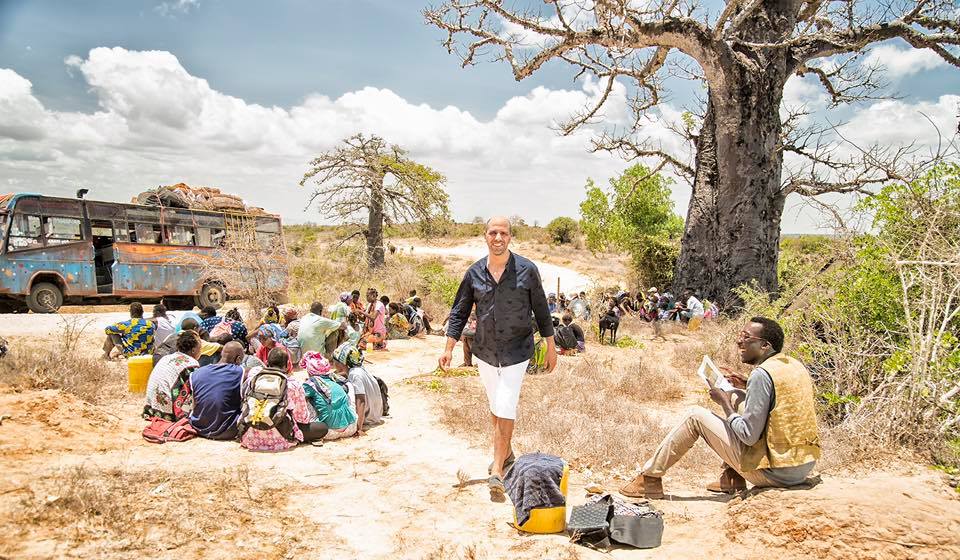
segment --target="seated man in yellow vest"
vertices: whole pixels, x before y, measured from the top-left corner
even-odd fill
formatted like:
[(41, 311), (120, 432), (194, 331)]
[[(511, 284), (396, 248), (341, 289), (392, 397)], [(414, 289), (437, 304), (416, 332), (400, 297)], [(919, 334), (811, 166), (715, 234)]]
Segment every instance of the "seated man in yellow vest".
[[(783, 330), (774, 320), (754, 316), (738, 335), (737, 344), (742, 362), (755, 366), (745, 384), (746, 394), (743, 412), (739, 413), (731, 400), (731, 393), (715, 388), (710, 391), (711, 399), (723, 408), (724, 418), (701, 407), (691, 409), (682, 422), (669, 433), (643, 468), (643, 472), (620, 490), (624, 496), (660, 499), (664, 496), (661, 478), (701, 437), (727, 464), (719, 482), (707, 486), (712, 491), (730, 492), (745, 489), (747, 481), (758, 487), (786, 487), (802, 483), (813, 468), (820, 455), (820, 444), (817, 427), (812, 379), (802, 363), (781, 353), (784, 342)], [(745, 386), (742, 380), (729, 378), (734, 385)]]

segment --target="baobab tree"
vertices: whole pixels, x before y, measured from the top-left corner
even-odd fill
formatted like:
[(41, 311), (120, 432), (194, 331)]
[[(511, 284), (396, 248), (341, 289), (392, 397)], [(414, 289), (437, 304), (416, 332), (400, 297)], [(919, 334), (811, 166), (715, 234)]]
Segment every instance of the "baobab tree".
[[(885, 85), (877, 68), (863, 63), (864, 50), (874, 43), (898, 39), (916, 49), (930, 49), (954, 67), (959, 67), (960, 24), (955, 0), (729, 0), (712, 13), (695, 0), (539, 0), (533, 1), (451, 0), (423, 12), (427, 22), (447, 32), (444, 45), (468, 66), (484, 59), (508, 62), (517, 81), (529, 77), (551, 61), (569, 64), (581, 75), (596, 77), (603, 87), (597, 101), (560, 126), (565, 135), (585, 126), (602, 128), (593, 141), (593, 149), (614, 151), (629, 159), (658, 159), (651, 167), (655, 173), (667, 166), (693, 186), (675, 278), (677, 286), (697, 286), (711, 297), (727, 298), (734, 287), (755, 280), (763, 290), (775, 292), (780, 223), (786, 197), (793, 192), (812, 197), (824, 194), (862, 192), (883, 181), (909, 179), (905, 167), (913, 154), (909, 148), (860, 147), (841, 150), (827, 128), (806, 125), (802, 109), (780, 116), (784, 88), (790, 76), (814, 76), (835, 105), (881, 96)], [(693, 113), (699, 117), (673, 127), (691, 143), (691, 157), (670, 152), (644, 135), (643, 127), (665, 97), (664, 78), (685, 77), (704, 83), (707, 95)], [(603, 109), (618, 83), (627, 82), (632, 124), (620, 129), (603, 126)], [(784, 170), (784, 154), (796, 163)]]
[(348, 223), (366, 213), (366, 228), (358, 224), (356, 231), (349, 234), (344, 240), (363, 235), (366, 239), (367, 260), (371, 267), (383, 266), (385, 260), (383, 237), (384, 223), (413, 222), (426, 222), (432, 219), (449, 216), (448, 202), (449, 198), (443, 187), (446, 177), (429, 167), (411, 160), (406, 151), (375, 135), (367, 137), (360, 133), (344, 140), (341, 145), (311, 161), (309, 170), (305, 174), (299, 185), (312, 181), (318, 186), (310, 198), (308, 205), (317, 204), (321, 215)]

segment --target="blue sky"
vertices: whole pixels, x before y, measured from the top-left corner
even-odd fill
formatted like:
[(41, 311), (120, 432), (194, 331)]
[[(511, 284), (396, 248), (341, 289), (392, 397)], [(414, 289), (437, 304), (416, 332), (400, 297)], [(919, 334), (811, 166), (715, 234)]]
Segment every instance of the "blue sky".
[[(357, 130), (379, 134), (410, 149), (412, 155), (447, 174), (455, 217), (464, 220), (501, 211), (544, 222), (558, 215), (576, 215), (587, 176), (602, 181), (627, 166), (613, 156), (588, 154), (589, 133), (560, 139), (549, 128), (595, 95), (597, 84), (573, 80), (573, 72), (563, 64), (551, 64), (531, 78), (517, 83), (505, 64), (484, 64), (466, 69), (439, 44), (444, 34), (422, 22), (422, 0), (275, 0), (159, 0), (47, 1), (0, 0), (0, 118), (35, 131), (0, 139), (0, 190), (30, 190), (67, 195), (79, 184), (90, 185), (97, 198), (123, 200), (149, 186), (179, 182), (220, 186), (295, 221), (316, 220), (316, 210), (303, 211), (310, 191), (296, 186), (309, 158)], [(919, 111), (935, 115), (949, 130), (960, 86), (960, 71), (889, 44), (877, 59), (888, 63), (892, 90), (902, 94), (900, 101), (864, 104), (832, 114), (851, 121), (862, 141), (902, 142), (930, 134)], [(793, 200), (782, 223), (786, 232), (813, 231), (819, 218)], [(811, 81), (797, 81), (788, 86), (787, 98), (821, 109), (827, 104)], [(692, 84), (675, 82), (666, 116), (678, 114), (691, 99)], [(685, 214), (690, 189), (679, 183), (673, 191), (678, 213)]]

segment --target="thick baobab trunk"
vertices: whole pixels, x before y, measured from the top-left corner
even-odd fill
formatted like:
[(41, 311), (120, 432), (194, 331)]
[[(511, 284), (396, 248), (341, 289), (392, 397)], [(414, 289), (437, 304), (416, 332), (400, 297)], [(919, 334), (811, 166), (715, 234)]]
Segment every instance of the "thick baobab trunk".
[(777, 265), (781, 218), (785, 199), (781, 191), (782, 155), (778, 149), (781, 130), (779, 107), (785, 78), (774, 68), (767, 67), (762, 71), (738, 69), (728, 73), (725, 90), (718, 91), (711, 87), (707, 111), (697, 146), (696, 175), (674, 282), (675, 292), (687, 287), (698, 290), (706, 297), (730, 304), (740, 303), (731, 292), (735, 287), (755, 281), (761, 289), (771, 292), (777, 291)]
[(382, 189), (374, 188), (371, 193), (366, 238), (368, 263), (370, 267), (379, 267), (385, 265), (385, 255), (383, 243), (384, 201)]

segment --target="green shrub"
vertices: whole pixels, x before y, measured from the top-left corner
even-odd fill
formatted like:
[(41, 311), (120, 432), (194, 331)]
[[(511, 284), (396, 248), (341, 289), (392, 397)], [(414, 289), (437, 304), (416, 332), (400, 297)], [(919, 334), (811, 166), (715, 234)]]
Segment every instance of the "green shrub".
[(546, 229), (550, 235), (553, 242), (557, 244), (568, 244), (572, 243), (578, 234), (579, 228), (577, 221), (569, 217), (557, 217), (548, 224)]

